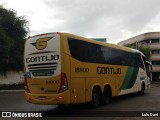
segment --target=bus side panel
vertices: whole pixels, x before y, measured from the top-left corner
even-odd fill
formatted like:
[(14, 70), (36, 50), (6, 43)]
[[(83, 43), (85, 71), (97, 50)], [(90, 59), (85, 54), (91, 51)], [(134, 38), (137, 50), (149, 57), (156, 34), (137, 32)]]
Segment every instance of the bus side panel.
[(115, 87), (116, 91), (113, 93), (116, 93), (111, 95), (113, 96), (119, 96), (121, 91), (120, 87), (121, 87), (124, 80), (125, 76), (118, 76), (114, 79), (116, 79), (116, 86)]
[[(110, 86), (112, 94), (112, 96), (119, 96), (121, 91), (120, 87), (121, 87), (125, 77), (127, 71), (127, 67), (125, 66), (106, 65), (100, 64), (98, 66), (95, 64), (87, 64), (86, 67), (89, 68), (89, 72), (86, 76), (86, 100), (87, 102), (91, 101), (92, 97), (92, 93), (93, 87), (97, 85), (101, 87), (101, 92), (103, 92), (105, 85)], [(97, 68), (112, 68), (119, 69), (122, 71), (118, 74), (112, 74), (114, 73), (110, 71), (106, 71), (106, 73), (103, 71), (101, 71), (105, 69), (97, 69)], [(109, 69), (106, 69), (107, 70)]]
[(128, 67), (128, 69), (126, 75), (124, 79), (124, 81), (121, 87), (120, 88), (121, 90), (120, 95), (131, 93), (134, 93), (140, 91), (141, 89), (142, 82), (144, 82), (146, 86), (147, 82), (146, 72), (141, 68), (129, 67)]
[(85, 68), (85, 64), (76, 60), (75, 59), (71, 57), (71, 69), (70, 67), (71, 75), (70, 83), (71, 98), (71, 102), (72, 104), (79, 103), (85, 103), (85, 74), (87, 73), (84, 73), (83, 69), (79, 69), (81, 68)]
[(79, 103), (84, 103), (85, 101), (85, 78), (71, 78), (71, 88), (70, 86), (71, 92), (71, 102), (72, 104)]

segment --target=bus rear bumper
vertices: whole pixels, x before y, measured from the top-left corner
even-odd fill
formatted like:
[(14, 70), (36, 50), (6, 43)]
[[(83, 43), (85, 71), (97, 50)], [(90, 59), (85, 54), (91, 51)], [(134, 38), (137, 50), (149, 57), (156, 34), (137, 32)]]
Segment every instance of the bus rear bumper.
[(70, 104), (70, 95), (68, 90), (62, 93), (56, 94), (34, 94), (25, 92), (25, 97), (27, 102), (35, 104), (47, 105), (56, 104), (54, 105), (63, 104)]

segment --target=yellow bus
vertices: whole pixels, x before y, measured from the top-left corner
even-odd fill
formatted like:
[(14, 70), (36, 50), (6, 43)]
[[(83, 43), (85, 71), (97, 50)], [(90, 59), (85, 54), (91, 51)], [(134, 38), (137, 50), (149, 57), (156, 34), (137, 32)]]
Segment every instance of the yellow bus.
[(150, 80), (147, 74), (147, 62), (143, 54), (137, 50), (132, 49), (125, 47), (114, 45), (115, 44), (104, 43), (71, 34), (57, 32), (55, 33), (50, 33), (42, 34), (31, 37), (26, 41), (25, 46), (24, 60), (25, 96), (27, 101), (31, 103), (38, 104), (54, 104), (58, 105), (69, 104), (86, 103), (90, 103), (93, 107), (97, 107), (101, 104), (106, 104), (110, 102), (111, 97), (119, 96), (121, 95), (138, 92), (142, 94), (144, 93), (144, 91), (150, 87)]

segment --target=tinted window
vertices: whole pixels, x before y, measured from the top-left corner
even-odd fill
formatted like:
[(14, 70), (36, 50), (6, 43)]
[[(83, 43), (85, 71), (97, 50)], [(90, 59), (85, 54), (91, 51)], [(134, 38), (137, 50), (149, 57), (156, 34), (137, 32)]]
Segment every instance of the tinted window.
[(128, 66), (140, 67), (144, 69), (142, 60), (140, 54), (136, 53), (138, 54), (134, 53), (132, 54), (128, 52), (116, 49), (115, 49), (108, 47), (99, 45), (92, 43), (91, 43), (84, 41), (71, 38), (68, 38), (68, 42), (70, 50), (72, 57), (73, 57), (78, 60), (84, 62), (96, 63), (105, 64), (121, 65)]

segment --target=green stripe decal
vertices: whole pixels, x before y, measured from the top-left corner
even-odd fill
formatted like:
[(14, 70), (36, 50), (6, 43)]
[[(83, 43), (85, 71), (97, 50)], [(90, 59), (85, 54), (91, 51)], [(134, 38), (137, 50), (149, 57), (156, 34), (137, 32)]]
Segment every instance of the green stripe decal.
[(132, 88), (135, 83), (135, 81), (136, 81), (139, 69), (140, 68), (132, 67), (128, 67), (128, 69), (124, 80), (120, 89), (122, 90), (123, 89), (127, 89)]

